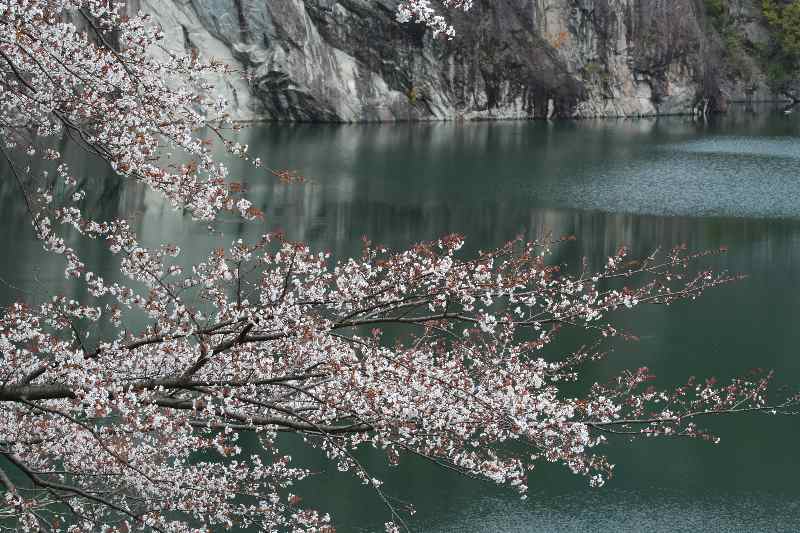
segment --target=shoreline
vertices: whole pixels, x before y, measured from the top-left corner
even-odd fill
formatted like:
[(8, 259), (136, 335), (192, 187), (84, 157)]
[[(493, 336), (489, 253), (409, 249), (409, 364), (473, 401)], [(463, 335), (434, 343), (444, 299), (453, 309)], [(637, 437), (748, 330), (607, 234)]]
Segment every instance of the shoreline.
[[(531, 121), (558, 122), (596, 120), (651, 120), (666, 117), (704, 117), (702, 112), (683, 112), (679, 113), (662, 113), (627, 115), (605, 115), (565, 117), (561, 116), (544, 117), (538, 116), (505, 116), (493, 117), (489, 116), (469, 117), (460, 116), (439, 118), (435, 117), (427, 118), (401, 119), (382, 121), (378, 120), (350, 121), (320, 121), (286, 120), (262, 118), (235, 120), (230, 121), (235, 125), (244, 126), (272, 124), (291, 125), (359, 125), (416, 124), (451, 123), (511, 122)], [(782, 105), (789, 109), (800, 106), (800, 102), (789, 99), (781, 100), (732, 100), (728, 102), (729, 107), (775, 105)], [(728, 111), (715, 111), (704, 116), (724, 116)]]

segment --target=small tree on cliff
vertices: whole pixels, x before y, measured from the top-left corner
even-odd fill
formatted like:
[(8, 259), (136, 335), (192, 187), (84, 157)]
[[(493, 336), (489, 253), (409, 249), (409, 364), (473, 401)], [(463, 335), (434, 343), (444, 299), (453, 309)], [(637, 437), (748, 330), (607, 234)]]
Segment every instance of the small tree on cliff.
[[(302, 507), (291, 485), (309, 474), (282, 453), (276, 438), (284, 430), (302, 435), (334, 464), (372, 487), (387, 504), (387, 530), (401, 528), (403, 519), (384, 496), (382, 485), (356, 460), (353, 451), (367, 444), (384, 451), (390, 464), (400, 464), (404, 455), (420, 455), (446, 468), (508, 485), (524, 497), (528, 473), (541, 461), (560, 463), (600, 486), (612, 468), (596, 451), (608, 435), (707, 437), (694, 422), (707, 414), (789, 408), (790, 402), (768, 406), (765, 394), (769, 375), (719, 386), (711, 382), (689, 383), (670, 392), (655, 391), (646, 368), (629, 371), (607, 385), (595, 384), (582, 398), (565, 395), (559, 385), (577, 378), (583, 365), (600, 356), (600, 340), (619, 334), (605, 316), (613, 310), (691, 298), (731, 278), (706, 271), (689, 275), (690, 256), (681, 249), (628, 264), (622, 249), (598, 272), (566, 275), (545, 261), (552, 242), (513, 242), (470, 259), (459, 256), (463, 239), (455, 234), (396, 253), (366, 243), (362, 256), (332, 264), (329, 256), (275, 234), (212, 251), (201, 264), (183, 265), (177, 244), (144, 247), (125, 219), (95, 220), (80, 209), (83, 191), (51, 141), (65, 135), (127, 179), (139, 181), (207, 224), (225, 210), (254, 219), (261, 215), (238, 191), (243, 190), (196, 132), (203, 127), (215, 132), (230, 156), (250, 160), (246, 148), (222, 134), (225, 104), (204, 81), (212, 73), (229, 73), (226, 66), (167, 49), (153, 57), (162, 35), (144, 16), (122, 17), (118, 8), (102, 0), (13, 0), (0, 2), (1, 151), (29, 209), (35, 232), (47, 252), (64, 257), (66, 279), (87, 294), (81, 302), (53, 293), (45, 302), (10, 303), (0, 318), (0, 529), (19, 531), (211, 531), (252, 526), (267, 531), (333, 531), (328, 515)], [(67, 237), (102, 241), (128, 283), (106, 282), (68, 243)], [(560, 357), (544, 359), (544, 350), (564, 327), (581, 329), (599, 341)], [(52, 161), (56, 175), (34, 175), (24, 158)], [(87, 327), (104, 324), (95, 330), (115, 332), (88, 343)], [(244, 433), (256, 436), (246, 452), (239, 440)], [(382, 326), (406, 329), (385, 340)], [(64, 21), (82, 19), (86, 33)], [(416, 18), (438, 25), (426, 10)], [(410, 2), (406, 9), (425, 8), (426, 2)]]
[(766, 48), (766, 58), (768, 80), (776, 92), (797, 100), (797, 84), (800, 74), (798, 70), (800, 66), (800, 1), (796, 0), (780, 2), (773, 0), (762, 0), (763, 13), (767, 21), (774, 32), (770, 47)]

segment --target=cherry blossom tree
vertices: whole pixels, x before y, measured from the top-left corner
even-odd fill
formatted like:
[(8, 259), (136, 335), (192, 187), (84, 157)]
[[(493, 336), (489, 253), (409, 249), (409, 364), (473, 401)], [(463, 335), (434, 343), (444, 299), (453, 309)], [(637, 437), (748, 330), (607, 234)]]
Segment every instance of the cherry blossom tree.
[[(55, 293), (42, 302), (12, 302), (0, 317), (0, 529), (9, 531), (194, 532), (252, 528), (267, 531), (334, 531), (330, 516), (304, 506), (293, 485), (311, 473), (293, 464), (277, 438), (283, 431), (300, 435), (342, 471), (353, 474), (387, 503), (387, 532), (405, 528), (405, 518), (356, 455), (358, 448), (374, 447), (394, 466), (413, 454), (448, 469), (508, 486), (524, 498), (529, 474), (542, 462), (557, 463), (601, 486), (613, 467), (597, 450), (609, 436), (713, 438), (696, 425), (701, 417), (722, 413), (793, 410), (795, 398), (768, 402), (769, 373), (725, 383), (692, 380), (671, 391), (655, 390), (647, 368), (634, 369), (605, 384), (594, 384), (580, 397), (564, 393), (562, 384), (580, 379), (582, 367), (603, 356), (607, 339), (628, 335), (613, 327), (613, 315), (633, 307), (691, 299), (736, 277), (694, 267), (696, 260), (722, 251), (693, 254), (681, 248), (631, 261), (623, 248), (598, 271), (565, 272), (548, 262), (549, 252), (560, 240), (514, 241), (471, 258), (460, 252), (465, 239), (455, 234), (395, 252), (365, 241), (362, 257), (333, 262), (328, 254), (270, 232), (255, 242), (236, 241), (196, 264), (183, 263), (179, 242), (146, 247), (126, 219), (96, 220), (81, 208), (84, 191), (53, 142), (65, 136), (92, 156), (104, 159), (122, 178), (144, 184), (204, 224), (227, 212), (249, 219), (263, 216), (242, 194), (242, 184), (212, 152), (205, 131), (231, 156), (251, 162), (253, 172), (263, 172), (259, 159), (251, 159), (225, 115), (226, 104), (208, 83), (210, 75), (238, 75), (226, 66), (162, 47), (160, 30), (145, 15), (125, 16), (122, 7), (104, 0), (0, 0), (0, 150), (28, 208), (35, 233), (48, 253), (63, 256), (65, 280), (86, 292), (80, 302)], [(105, 281), (69, 244), (75, 238), (97, 241), (116, 262), (124, 282)], [(434, 31), (453, 34), (427, 1), (412, 0), (402, 5), (397, 18), (427, 23)], [(593, 339), (570, 353), (555, 355), (546, 349), (566, 329), (577, 329)], [(26, 159), (48, 161), (54, 171), (36, 173)], [(470, 2), (444, 1), (444, 6), (467, 9)]]

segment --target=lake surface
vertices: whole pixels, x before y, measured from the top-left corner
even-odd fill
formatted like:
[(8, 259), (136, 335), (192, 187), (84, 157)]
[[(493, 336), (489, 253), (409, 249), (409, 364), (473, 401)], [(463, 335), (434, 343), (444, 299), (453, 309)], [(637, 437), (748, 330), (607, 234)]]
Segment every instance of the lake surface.
[[(705, 262), (718, 269), (749, 274), (746, 280), (708, 293), (696, 302), (642, 309), (619, 316), (619, 324), (642, 337), (639, 343), (619, 343), (609, 359), (587, 368), (587, 380), (605, 380), (625, 368), (649, 366), (666, 388), (691, 376), (729, 378), (755, 367), (775, 368), (780, 384), (800, 385), (800, 117), (764, 108), (755, 114), (740, 110), (704, 123), (682, 118), (631, 121), (525, 122), (343, 126), (263, 126), (245, 132), (251, 151), (273, 168), (295, 169), (308, 179), (304, 184), (282, 184), (269, 175), (248, 175), (249, 197), (267, 213), (265, 224), (220, 223), (214, 236), (137, 187), (109, 187), (104, 170), (73, 153), (74, 163), (90, 173), (91, 204), (108, 213), (121, 212), (133, 215), (146, 242), (178, 242), (189, 256), (202, 257), (209, 248), (280, 227), (293, 239), (305, 240), (340, 257), (359, 252), (361, 236), (395, 248), (450, 232), (465, 233), (470, 251), (492, 247), (518, 235), (575, 234), (579, 240), (556, 248), (553, 261), (577, 266), (582, 256), (597, 266), (622, 243), (638, 254), (683, 243), (696, 250), (728, 245), (728, 255)], [(554, 466), (543, 466), (531, 475), (531, 496), (523, 503), (510, 491), (458, 477), (409, 458), (399, 470), (388, 470), (381, 459), (365, 454), (365, 463), (387, 482), (387, 492), (418, 507), (411, 527), (423, 532), (722, 531), (800, 531), (800, 419), (756, 415), (712, 420), (705, 424), (723, 438), (718, 446), (692, 441), (612, 441), (605, 451), (617, 465), (615, 477), (602, 489), (589, 489), (587, 481)], [(34, 298), (40, 287), (63, 290), (62, 264), (40, 253), (14, 190), (0, 189), (0, 246), (8, 252), (0, 260), (0, 303), (5, 304), (28, 291)], [(298, 447), (294, 459), (325, 472), (305, 483), (306, 503), (332, 513), (341, 532), (379, 532), (388, 515), (374, 494)], [(89, 243), (85, 252), (106, 262), (100, 249)], [(115, 265), (103, 262), (110, 278)]]

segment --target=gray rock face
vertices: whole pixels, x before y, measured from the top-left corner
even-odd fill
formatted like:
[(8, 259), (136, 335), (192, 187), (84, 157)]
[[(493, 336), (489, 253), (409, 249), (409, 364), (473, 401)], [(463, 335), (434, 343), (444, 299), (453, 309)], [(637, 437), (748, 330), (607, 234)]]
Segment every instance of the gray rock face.
[[(167, 33), (167, 46), (198, 49), (203, 55), (220, 59), (251, 75), (252, 82), (230, 78), (217, 80), (217, 86), (234, 105), (236, 118), (293, 121), (365, 121), (621, 116), (687, 113), (723, 108), (729, 100), (772, 98), (757, 64), (743, 53), (733, 58), (706, 16), (704, 0), (476, 0), (473, 12), (451, 16), (458, 35), (454, 40), (434, 39), (423, 27), (397, 24), (394, 17), (397, 0), (138, 0), (144, 10), (150, 12)], [(743, 37), (752, 44), (770, 38), (760, 14), (760, 0), (730, 0)]]

